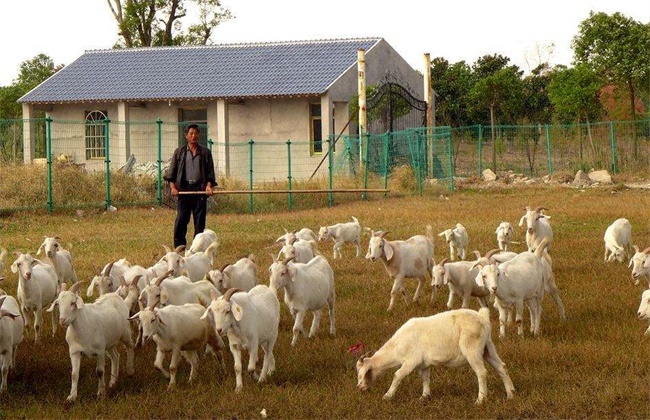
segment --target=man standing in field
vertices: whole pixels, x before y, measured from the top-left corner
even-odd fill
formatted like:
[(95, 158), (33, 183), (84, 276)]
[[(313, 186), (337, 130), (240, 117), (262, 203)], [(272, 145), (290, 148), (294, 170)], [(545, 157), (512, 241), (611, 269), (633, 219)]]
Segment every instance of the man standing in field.
[[(169, 182), (171, 195), (178, 197), (177, 204), (177, 214), (174, 226), (174, 248), (187, 244), (186, 235), (189, 222), (192, 216), (194, 225), (194, 236), (204, 231), (206, 223), (207, 205), (207, 199), (212, 193), (212, 188), (217, 186), (212, 155), (209, 149), (199, 144), (200, 131), (198, 125), (192, 124), (185, 128), (186, 144), (177, 148), (174, 153), (164, 179)], [(182, 192), (189, 192), (189, 194), (179, 194)]]

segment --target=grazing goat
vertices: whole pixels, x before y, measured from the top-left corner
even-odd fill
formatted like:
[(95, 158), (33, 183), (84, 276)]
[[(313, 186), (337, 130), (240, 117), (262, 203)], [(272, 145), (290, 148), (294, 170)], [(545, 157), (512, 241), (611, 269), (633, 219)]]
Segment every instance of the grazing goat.
[(7, 390), (7, 381), (9, 369), (15, 366), (15, 361), (17, 349), (23, 339), (24, 322), (16, 299), (11, 296), (4, 295), (0, 297), (0, 361), (2, 380), (0, 387), (0, 394)]
[(468, 234), (463, 224), (457, 223), (454, 229), (447, 229), (437, 235), (443, 237), (449, 246), (450, 254), (450, 260), (455, 261), (458, 257), (462, 260), (465, 260), (466, 256), (466, 250), (468, 243)]
[(194, 303), (209, 302), (212, 292), (217, 292), (219, 296), (220, 294), (210, 280), (201, 280), (193, 283), (187, 276), (181, 276), (173, 278), (168, 278), (171, 274), (170, 270), (162, 276), (151, 281), (142, 291), (139, 299), (144, 302), (146, 307), (156, 302), (163, 306), (172, 305), (182, 305), (188, 303)]
[(205, 229), (204, 231), (195, 235), (191, 244), (190, 248), (185, 251), (185, 257), (188, 257), (199, 252), (203, 252), (212, 244), (216, 242), (218, 246), (218, 239), (216, 234), (213, 230)]
[(358, 380), (357, 387), (362, 391), (369, 389), (373, 382), (389, 369), (399, 366), (390, 387), (382, 398), (391, 399), (400, 383), (413, 370), (418, 369), (421, 375), (423, 384), (422, 400), (430, 397), (430, 366), (460, 367), (466, 363), (473, 369), (478, 379), (478, 396), (475, 403), (480, 405), (487, 396), (487, 371), (485, 367), (485, 361), (494, 368), (502, 379), (508, 399), (513, 397), (515, 389), (504, 364), (499, 357), (492, 339), (488, 308), (481, 308), (478, 312), (468, 309), (460, 309), (443, 312), (428, 317), (412, 318), (402, 325), (386, 343), (371, 356), (361, 356), (356, 365)]
[(553, 232), (548, 220), (551, 217), (542, 213), (546, 208), (540, 206), (533, 210), (528, 206), (525, 207), (526, 212), (522, 218), (520, 219), (519, 226), (523, 226), (526, 222), (526, 243), (529, 251), (533, 253), (545, 237), (547, 240), (546, 250), (550, 252), (553, 241)]
[(511, 238), (514, 234), (514, 228), (509, 222), (505, 222), (505, 221), (500, 223), (495, 232), (497, 240), (498, 248), (502, 251), (508, 251), (509, 245), (511, 241)]
[(619, 218), (612, 223), (606, 230), (604, 236), (604, 244), (605, 248), (604, 257), (604, 262), (610, 262), (615, 260), (619, 262), (625, 262), (626, 259), (632, 257), (631, 223), (627, 219), (623, 218)]
[(254, 254), (249, 254), (248, 257), (241, 258), (233, 264), (228, 264), (217, 270), (211, 270), (206, 275), (206, 279), (212, 282), (219, 292), (223, 294), (230, 288), (237, 288), (246, 292), (258, 284), (257, 273), (256, 259)]
[(116, 347), (121, 343), (126, 346), (127, 354), (126, 370), (129, 376), (134, 373), (134, 353), (129, 322), (129, 311), (121, 298), (115, 293), (109, 293), (102, 295), (93, 303), (85, 304), (78, 292), (82, 281), (71, 286), (70, 290), (66, 292), (64, 283), (61, 293), (47, 311), (52, 311), (55, 306), (59, 306), (59, 321), (62, 327), (67, 328), (66, 335), (72, 368), (72, 381), (70, 394), (67, 398), (68, 403), (76, 401), (81, 359), (82, 355), (97, 357), (95, 373), (99, 380), (97, 396), (102, 398), (105, 393), (105, 385), (104, 372), (106, 355), (111, 360), (111, 367), (109, 389), (116, 384), (119, 374), (119, 362), (120, 356)]
[(331, 238), (334, 242), (333, 251), (333, 258), (342, 258), (341, 249), (345, 243), (350, 243), (355, 245), (356, 249), (356, 257), (359, 257), (361, 253), (361, 226), (356, 217), (352, 216), (353, 222), (339, 223), (333, 225), (320, 227), (318, 241), (324, 241)]
[(257, 285), (248, 292), (243, 292), (236, 289), (230, 289), (222, 296), (218, 297), (215, 292), (212, 296), (212, 301), (201, 318), (207, 318), (211, 312), (213, 316), (215, 330), (218, 335), (227, 334), (230, 349), (234, 359), (234, 368), (236, 376), (236, 392), (241, 392), (243, 388), (242, 367), (242, 350), (247, 350), (249, 354), (248, 372), (256, 377), (255, 369), (258, 358), (259, 347), (261, 346), (265, 353), (261, 372), (258, 379), (260, 384), (275, 370), (275, 359), (273, 353), (278, 334), (280, 315), (280, 306), (276, 294), (265, 285)]
[(292, 258), (297, 262), (306, 263), (310, 261), (315, 256), (320, 254), (318, 250), (316, 241), (310, 240), (310, 241), (299, 239), (285, 244), (282, 248), (278, 256), (278, 260), (282, 254), (285, 259)]
[(648, 279), (650, 288), (650, 246), (642, 251), (640, 251), (638, 247), (634, 244), (635, 253), (630, 260), (628, 266), (632, 268), (632, 279), (634, 280), (634, 284), (638, 285), (640, 280), (643, 275)]
[(281, 236), (276, 239), (276, 243), (280, 243), (287, 244), (291, 243), (295, 240), (300, 239), (308, 241), (317, 241), (318, 239), (317, 235), (309, 228), (302, 228), (302, 229), (290, 232), (285, 229), (285, 234)]
[(66, 282), (76, 283), (78, 280), (74, 269), (72, 256), (70, 252), (62, 247), (59, 242), (60, 238), (58, 236), (54, 237), (46, 237), (35, 255), (40, 255), (43, 251), (46, 257), (45, 262), (50, 262), (54, 268), (57, 275), (59, 284)]
[(397, 295), (400, 292), (408, 305), (408, 297), (404, 285), (404, 278), (418, 278), (418, 285), (412, 301), (418, 301), (425, 280), (432, 267), (434, 248), (432, 227), (428, 225), (426, 230), (427, 235), (416, 235), (406, 240), (387, 241), (384, 237), (390, 232), (372, 231), (366, 258), (372, 261), (381, 260), (390, 278), (394, 279), (388, 311), (392, 310)]
[[(161, 308), (155, 308), (156, 302), (146, 308), (141, 307), (139, 312), (132, 316), (129, 320), (138, 320), (142, 328), (144, 341), (153, 339), (158, 347), (154, 365), (165, 377), (169, 379), (168, 390), (174, 389), (176, 382), (176, 376), (178, 363), (181, 356), (191, 365), (189, 380), (191, 382), (196, 378), (199, 361), (197, 351), (203, 349), (206, 344), (211, 347), (215, 355), (221, 355), (225, 343), (215, 332), (208, 319), (201, 318), (206, 308), (199, 304), (172, 305)], [(171, 359), (168, 372), (162, 365), (167, 352), (171, 352)]]
[[(16, 252), (17, 259), (13, 263), (11, 267), (11, 271), (18, 274), (18, 278), (17, 299), (20, 304), (21, 311), (23, 315), (25, 329), (28, 329), (31, 322), (32, 313), (34, 316), (34, 321), (35, 343), (40, 340), (42, 325), (42, 310), (52, 303), (56, 299), (59, 288), (58, 277), (53, 267), (34, 258), (29, 254), (23, 254)], [(55, 335), (57, 328), (56, 318), (52, 316), (52, 334)]]
[(462, 308), (469, 308), (470, 301), (471, 297), (476, 297), (481, 307), (487, 307), (486, 297), (490, 294), (486, 288), (478, 286), (475, 279), (479, 271), (478, 267), (474, 267), (474, 263), (467, 261), (448, 262), (446, 258), (438, 264), (433, 266), (432, 271), (432, 301), (434, 300), (436, 291), (444, 285), (447, 285), (449, 289), (449, 297), (447, 303), (447, 308), (452, 310), (454, 297), (459, 295), (462, 299)]
[(330, 334), (335, 335), (335, 317), (334, 308), (336, 297), (334, 282), (334, 272), (325, 258), (321, 256), (317, 256), (307, 263), (292, 262), (292, 258), (288, 258), (281, 262), (276, 260), (269, 269), (270, 273), (270, 289), (277, 293), (279, 289), (284, 289), (284, 300), (294, 318), (292, 346), (296, 345), (300, 333), (306, 335), (303, 328), (303, 322), (308, 310), (313, 312), (313, 319), (308, 338), (314, 337), (318, 329), (323, 308), (329, 308)]
[[(645, 289), (642, 294), (640, 305), (637, 312), (638, 319), (643, 320), (650, 320), (650, 289)], [(645, 335), (650, 335), (650, 325), (646, 331), (645, 330)]]

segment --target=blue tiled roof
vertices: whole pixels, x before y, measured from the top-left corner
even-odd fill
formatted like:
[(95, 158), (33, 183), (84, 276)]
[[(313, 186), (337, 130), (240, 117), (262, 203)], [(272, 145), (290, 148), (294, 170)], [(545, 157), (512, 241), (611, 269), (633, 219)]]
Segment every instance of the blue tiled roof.
[(164, 100), (175, 99), (261, 97), (315, 95), (323, 94), (335, 80), (357, 62), (357, 49), (364, 49), (367, 53), (382, 38), (344, 39), (266, 43), (224, 44), (210, 46), (168, 47), (98, 50), (88, 51), (18, 100), (27, 103), (51, 103), (101, 101)]

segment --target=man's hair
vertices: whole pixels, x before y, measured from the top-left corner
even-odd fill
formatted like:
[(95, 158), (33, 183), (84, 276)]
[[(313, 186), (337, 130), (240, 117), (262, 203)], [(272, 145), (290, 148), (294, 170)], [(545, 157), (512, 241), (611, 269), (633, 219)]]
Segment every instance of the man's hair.
[(184, 131), (185, 134), (189, 133), (189, 130), (193, 128), (200, 132), (200, 128), (199, 128), (198, 124), (191, 124), (187, 126)]

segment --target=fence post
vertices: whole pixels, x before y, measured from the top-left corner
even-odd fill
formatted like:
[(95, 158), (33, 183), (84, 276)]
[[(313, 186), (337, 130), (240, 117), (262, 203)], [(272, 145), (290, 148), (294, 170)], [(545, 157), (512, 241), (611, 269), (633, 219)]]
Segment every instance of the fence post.
[[(365, 148), (363, 148), (364, 155), (359, 159), (363, 161), (362, 169), (363, 167), (363, 175), (364, 179), (363, 183), (364, 189), (368, 189), (368, 163), (369, 141), (369, 135), (365, 134), (363, 135), (366, 137), (365, 144)], [(368, 194), (364, 191), (362, 194), (362, 199), (366, 199)]]
[(548, 169), (549, 175), (553, 175), (552, 153), (551, 152), (551, 142), (549, 125), (547, 123), (545, 126), (546, 133), (547, 155), (548, 165)]
[(52, 131), (52, 118), (48, 116), (46, 119), (46, 151), (47, 173), (47, 210), (48, 214), (51, 214), (53, 210), (53, 194), (52, 171), (52, 155), (51, 151)]
[(287, 144), (288, 164), (288, 199), (288, 207), (290, 211), (292, 208), (292, 186), (291, 153), (291, 141), (290, 139), (285, 143)]
[(254, 142), (252, 138), (249, 142), (249, 188), (251, 192), (249, 195), (249, 209), (250, 213), (253, 213), (254, 205), (254, 194), (252, 193), (253, 189), (253, 152)]
[[(450, 188), (450, 192), (454, 192), (455, 188), (454, 181), (454, 174), (455, 170), (453, 166), (453, 155), (452, 132), (453, 131), (449, 130), (449, 134), (447, 137), (447, 151), (449, 159), (449, 174)], [(481, 137), (479, 134), (479, 140)], [(480, 145), (480, 140), (479, 143)]]
[(328, 200), (328, 205), (329, 207), (333, 206), (333, 160), (333, 143), (332, 138), (330, 135), (327, 140), (328, 146), (328, 183), (329, 187)]
[(389, 143), (390, 139), (389, 136), (389, 132), (386, 132), (384, 136), (382, 137), (383, 139), (383, 160), (382, 158), (384, 177), (384, 189), (387, 189), (388, 179), (388, 157)]
[(478, 126), (478, 177), (480, 178), (482, 175), (482, 136), (483, 132), (481, 123)]
[(613, 174), (616, 174), (618, 172), (617, 167), (617, 155), (616, 150), (615, 133), (614, 126), (613, 122), (610, 121), (609, 133), (610, 135), (610, 143), (612, 158), (612, 167), (611, 169)]
[(106, 207), (107, 209), (111, 207), (111, 189), (110, 185), (111, 181), (110, 170), (110, 134), (109, 130), (110, 124), (110, 119), (104, 120), (105, 128), (105, 172), (106, 194)]
[(163, 197), (162, 190), (162, 121), (161, 117), (156, 120), (157, 128), (157, 146), (158, 150), (157, 169), (157, 197), (158, 205), (161, 206)]

